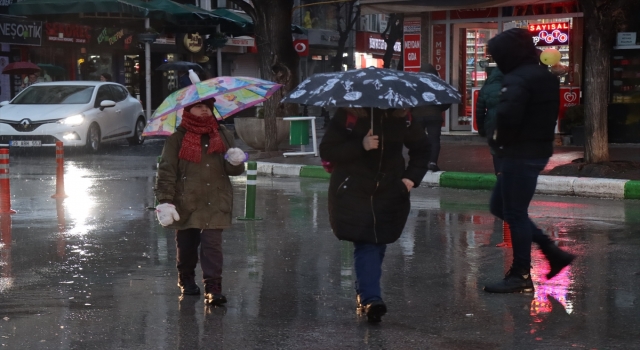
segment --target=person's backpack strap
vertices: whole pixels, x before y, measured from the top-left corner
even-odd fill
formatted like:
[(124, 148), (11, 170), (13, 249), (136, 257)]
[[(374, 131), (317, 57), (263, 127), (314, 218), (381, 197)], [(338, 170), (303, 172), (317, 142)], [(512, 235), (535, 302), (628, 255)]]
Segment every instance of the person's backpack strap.
[(346, 129), (350, 132), (352, 132), (357, 122), (358, 117), (354, 115), (349, 113), (348, 115), (347, 113)]

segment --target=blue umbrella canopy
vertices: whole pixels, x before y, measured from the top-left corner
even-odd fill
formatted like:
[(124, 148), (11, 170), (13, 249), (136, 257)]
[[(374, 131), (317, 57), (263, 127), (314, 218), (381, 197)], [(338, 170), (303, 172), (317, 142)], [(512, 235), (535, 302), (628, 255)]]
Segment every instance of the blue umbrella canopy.
[(426, 105), (453, 104), (460, 103), (461, 95), (455, 88), (434, 74), (415, 72), (406, 72), (381, 68), (369, 67), (370, 68), (340, 72), (316, 74), (306, 79), (285, 97), (281, 102), (326, 107), (348, 107), (395, 108), (408, 108)]

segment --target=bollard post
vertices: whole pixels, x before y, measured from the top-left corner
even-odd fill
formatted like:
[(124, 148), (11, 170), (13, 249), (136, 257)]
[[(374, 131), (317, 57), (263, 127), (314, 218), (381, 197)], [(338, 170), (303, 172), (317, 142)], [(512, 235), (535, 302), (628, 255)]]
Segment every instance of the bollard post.
[(4, 245), (0, 245), (0, 275), (6, 278), (8, 277), (12, 277), (12, 260), (11, 256), (12, 232), (11, 234), (12, 226), (12, 219), (10, 214), (0, 214), (0, 234), (1, 238), (0, 242)]
[(256, 195), (257, 173), (257, 163), (253, 161), (248, 162), (247, 175), (246, 185), (245, 204), (245, 217), (238, 217), (238, 220), (261, 220), (263, 219), (255, 216)]
[(61, 199), (69, 197), (65, 194), (64, 181), (64, 151), (63, 142), (57, 140), (56, 145), (56, 161), (57, 165), (56, 174), (56, 193), (50, 198)]
[(506, 247), (508, 248), (512, 247), (511, 232), (510, 228), (507, 222), (503, 220), (503, 242), (499, 244), (497, 244), (497, 247)]
[(13, 210), (11, 208), (10, 182), (9, 171), (9, 149), (0, 149), (0, 214), (12, 214), (17, 212)]
[[(155, 210), (159, 203), (157, 199), (154, 194), (154, 202), (153, 206), (149, 207), (146, 208), (149, 210)], [(157, 157), (156, 172), (156, 178), (155, 176), (156, 181), (155, 182), (157, 182), (157, 175), (159, 167), (162, 157), (160, 156)], [(155, 183), (154, 184), (154, 190), (155, 188)]]

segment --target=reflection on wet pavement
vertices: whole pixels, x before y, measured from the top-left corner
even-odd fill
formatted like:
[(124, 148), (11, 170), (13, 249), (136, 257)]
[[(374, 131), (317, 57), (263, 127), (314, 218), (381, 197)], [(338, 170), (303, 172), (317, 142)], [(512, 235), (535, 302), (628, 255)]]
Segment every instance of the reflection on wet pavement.
[[(95, 157), (78, 157), (67, 165), (66, 190), (69, 198), (59, 202), (50, 198), (55, 190), (55, 167), (44, 165), (41, 159), (22, 158), (12, 165), (12, 205), (18, 214), (0, 216), (0, 344), (6, 348), (54, 349), (215, 349), (219, 348), (336, 349), (348, 348), (397, 349), (429, 348), (444, 349), (634, 348), (640, 336), (640, 309), (638, 302), (640, 275), (638, 225), (640, 221), (640, 202), (538, 196), (530, 205), (533, 219), (563, 247), (580, 256), (576, 263), (551, 280), (546, 280), (547, 264), (538, 249), (533, 249), (533, 277), (536, 289), (533, 294), (493, 295), (482, 292), (483, 283), (500, 278), (509, 266), (511, 251), (494, 246), (502, 241), (502, 224), (488, 213), (488, 192), (422, 188), (412, 191), (413, 208), (402, 238), (388, 248), (384, 266), (383, 293), (390, 310), (380, 326), (372, 326), (355, 316), (351, 243), (337, 241), (330, 231), (326, 206), (326, 181), (303, 179), (259, 178), (257, 214), (263, 221), (237, 222), (223, 234), (225, 257), (223, 289), (229, 300), (226, 308), (205, 307), (202, 297), (179, 297), (175, 267), (174, 233), (159, 226), (152, 211), (145, 209), (153, 204), (153, 157)], [(235, 214), (240, 217), (244, 203), (244, 178), (235, 178)]]

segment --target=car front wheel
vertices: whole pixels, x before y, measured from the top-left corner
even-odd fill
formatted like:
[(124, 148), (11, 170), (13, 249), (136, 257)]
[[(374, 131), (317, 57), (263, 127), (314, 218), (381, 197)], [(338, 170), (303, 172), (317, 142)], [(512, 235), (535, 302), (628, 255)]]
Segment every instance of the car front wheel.
[(97, 153), (100, 147), (100, 130), (99, 126), (95, 123), (94, 123), (90, 125), (87, 135), (86, 147), (87, 149), (90, 153)]
[(129, 145), (134, 146), (138, 145), (142, 145), (144, 142), (145, 138), (146, 137), (142, 136), (145, 126), (146, 126), (145, 121), (143, 118), (139, 118), (136, 122), (134, 133), (134, 135), (130, 138), (128, 138)]

